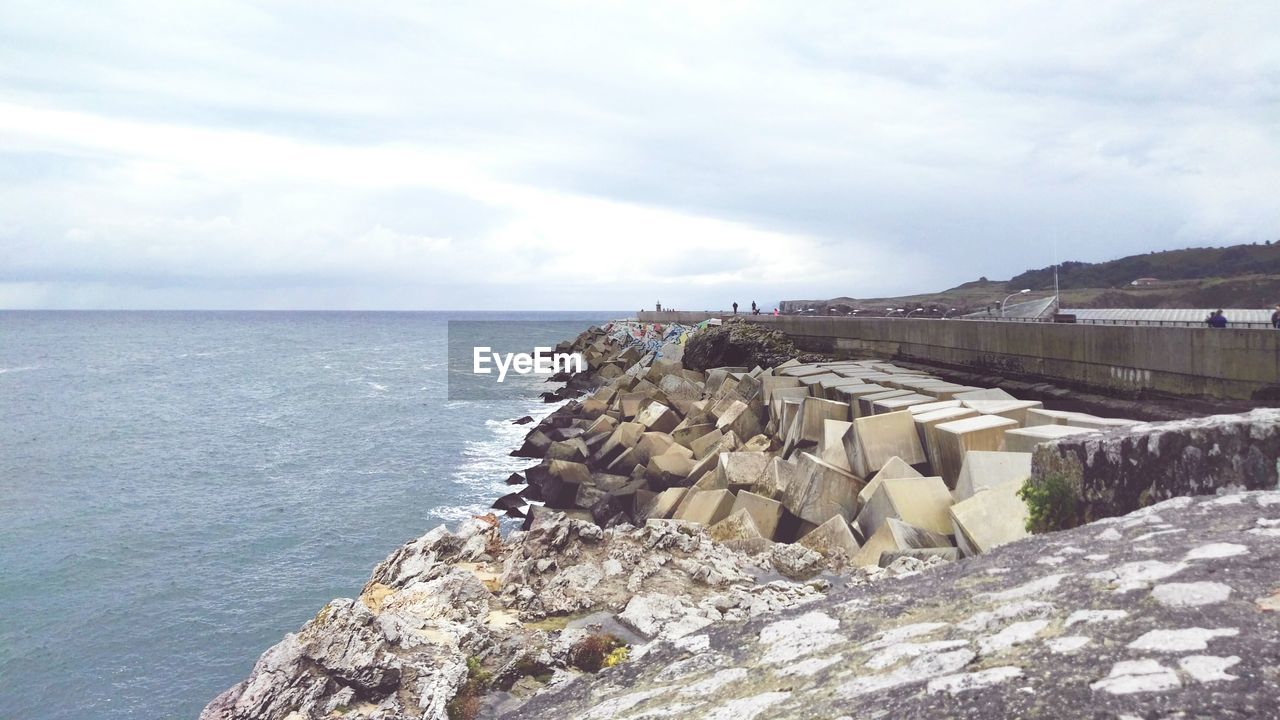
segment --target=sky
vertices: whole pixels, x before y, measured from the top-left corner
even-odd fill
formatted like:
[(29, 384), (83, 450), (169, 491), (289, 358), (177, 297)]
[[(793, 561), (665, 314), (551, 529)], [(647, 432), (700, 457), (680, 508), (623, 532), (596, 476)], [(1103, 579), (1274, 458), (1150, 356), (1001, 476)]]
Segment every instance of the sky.
[(654, 305), (698, 310), (840, 296), (873, 297), (943, 289), (982, 276), (1004, 278), (1060, 260), (1096, 261), (1153, 250), (1280, 239), (1280, 2), (769, 2), (240, 2), (0, 1), (0, 308), (385, 309), (637, 309)]

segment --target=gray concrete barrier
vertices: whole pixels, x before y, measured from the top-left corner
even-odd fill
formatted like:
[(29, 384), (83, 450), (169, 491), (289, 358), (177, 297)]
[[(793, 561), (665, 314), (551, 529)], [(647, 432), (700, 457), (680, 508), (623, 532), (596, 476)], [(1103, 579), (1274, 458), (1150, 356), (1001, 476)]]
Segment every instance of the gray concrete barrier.
[[(1269, 405), (1280, 404), (1280, 331), (1233, 329), (1020, 323), (955, 320), (749, 315), (739, 315), (750, 321), (767, 324), (787, 334), (803, 349), (853, 355), (895, 358), (1022, 379), (1037, 379), (1094, 391), (1140, 398), (1144, 393)], [(710, 317), (731, 317), (725, 313), (647, 311), (639, 313), (640, 321), (693, 324)]]

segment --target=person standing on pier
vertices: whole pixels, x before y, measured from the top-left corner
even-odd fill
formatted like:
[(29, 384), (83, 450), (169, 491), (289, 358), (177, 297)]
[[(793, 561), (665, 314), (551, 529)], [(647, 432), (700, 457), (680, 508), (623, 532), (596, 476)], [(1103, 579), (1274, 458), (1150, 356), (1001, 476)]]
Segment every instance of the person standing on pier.
[(1277, 304), (1275, 310), (1271, 316), (1271, 321), (1272, 327), (1276, 329), (1280, 329), (1280, 304)]

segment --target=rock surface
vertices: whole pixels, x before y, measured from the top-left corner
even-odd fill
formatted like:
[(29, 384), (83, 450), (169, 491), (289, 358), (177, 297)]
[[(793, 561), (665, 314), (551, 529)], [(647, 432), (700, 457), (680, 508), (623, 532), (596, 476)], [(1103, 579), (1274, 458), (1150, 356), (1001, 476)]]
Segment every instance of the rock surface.
[(1280, 492), (1256, 492), (1209, 498), (1179, 497), (1133, 513), (1060, 533), (1029, 538), (930, 572), (876, 584), (835, 589), (822, 600), (740, 625), (716, 627), (676, 644), (664, 643), (641, 659), (545, 692), (521, 709), (518, 718), (555, 720), (601, 718), (744, 718), (1141, 717), (1276, 717), (1280, 681)]
[(1218, 491), (1236, 489), (1256, 490), (1280, 488), (1280, 409), (1267, 408), (1236, 415), (1221, 415), (1162, 423), (1138, 424), (1093, 435), (1070, 437), (1038, 446), (1033, 457), (1032, 482), (1043, 482), (1048, 475), (1061, 475), (1079, 496), (1077, 522), (1123, 514), (1148, 504), (1177, 496), (1213, 494)]

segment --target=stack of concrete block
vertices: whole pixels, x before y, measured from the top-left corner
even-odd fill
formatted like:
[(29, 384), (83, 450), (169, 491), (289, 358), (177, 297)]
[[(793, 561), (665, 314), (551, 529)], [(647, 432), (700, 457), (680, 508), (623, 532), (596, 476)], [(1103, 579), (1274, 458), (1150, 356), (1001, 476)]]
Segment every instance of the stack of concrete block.
[(516, 456), (542, 459), (523, 473), (529, 487), (502, 499), (501, 509), (518, 514), (521, 503), (536, 502), (607, 526), (661, 518), (706, 525), (714, 539), (754, 553), (775, 542), (798, 542), (837, 562), (875, 566), (903, 555), (953, 557), (983, 552), (1024, 535), (1026, 509), (1017, 491), (1028, 476), (1031, 448), (1049, 439), (1132, 424), (1128, 421), (1046, 409), (996, 388), (973, 388), (874, 359), (807, 364), (792, 360), (773, 368), (720, 367), (701, 372), (683, 367), (671, 346), (658, 356), (590, 332), (565, 347), (588, 350), (590, 393), (565, 405), (532, 428)]

